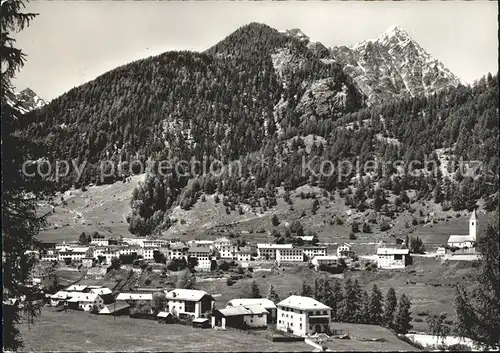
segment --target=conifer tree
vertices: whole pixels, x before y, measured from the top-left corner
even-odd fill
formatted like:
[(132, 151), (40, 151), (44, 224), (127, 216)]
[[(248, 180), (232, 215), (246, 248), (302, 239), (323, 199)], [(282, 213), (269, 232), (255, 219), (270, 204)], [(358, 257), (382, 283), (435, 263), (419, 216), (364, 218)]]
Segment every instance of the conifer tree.
[(368, 323), (375, 325), (383, 325), (383, 313), (382, 302), (383, 298), (381, 292), (375, 283), (372, 288), (372, 291), (369, 302), (369, 318)]
[(262, 297), (260, 293), (260, 289), (258, 284), (257, 281), (253, 280), (251, 283), (251, 297), (254, 298), (260, 298)]
[(363, 298), (363, 290), (357, 278), (354, 282), (353, 285), (353, 295), (354, 293), (353, 299), (354, 299), (353, 303), (354, 309), (353, 314), (354, 312), (354, 321), (357, 322), (361, 322), (362, 320)]
[(339, 280), (334, 280), (334, 282), (331, 291), (331, 301), (329, 305), (332, 308), (331, 313), (332, 317), (332, 321), (340, 321), (341, 319), (341, 310), (343, 302), (343, 295), (341, 285)]
[(34, 238), (45, 224), (45, 215), (37, 214), (37, 205), (39, 201), (52, 195), (51, 184), (37, 173), (35, 164), (28, 166), (27, 173), (35, 172), (34, 177), (28, 176), (22, 171), (24, 162), (38, 158), (39, 154), (46, 153), (44, 146), (35, 142), (29, 137), (18, 134), (22, 120), (22, 113), (14, 93), (11, 82), (24, 63), (26, 58), (21, 49), (15, 47), (14, 33), (22, 31), (37, 14), (22, 12), (25, 7), (24, 1), (18, 0), (1, 1), (0, 23), (1, 27), (1, 46), (0, 51), (2, 68), (0, 96), (1, 102), (2, 142), (1, 154), (2, 172), (2, 245), (3, 255), (2, 260), (3, 274), (3, 350), (18, 350), (24, 346), (19, 326), (22, 321), (33, 323), (33, 319), (40, 314), (40, 306), (41, 292), (34, 286), (28, 286), (28, 280), (35, 261), (24, 252), (38, 246), (38, 242)]
[(384, 310), (383, 317), (384, 325), (389, 328), (394, 328), (394, 317), (397, 306), (397, 299), (395, 290), (391, 287), (387, 292), (384, 306)]
[(310, 285), (305, 281), (302, 282), (301, 292), (301, 296), (309, 297), (313, 296), (313, 291)]
[(370, 297), (367, 291), (363, 289), (361, 296), (361, 305), (360, 312), (357, 319), (357, 322), (362, 324), (366, 324), (370, 323), (370, 303), (371, 305)]
[(394, 319), (394, 328), (396, 332), (400, 334), (407, 334), (412, 327), (411, 323), (411, 319), (412, 321), (410, 309), (411, 307), (411, 303), (407, 296), (403, 293), (399, 299), (397, 312)]
[(457, 320), (456, 330), (458, 334), (471, 338), (487, 346), (494, 347), (500, 345), (500, 286), (499, 259), (500, 255), (499, 250), (500, 237), (498, 219), (498, 209), (496, 213), (495, 221), (487, 225), (485, 233), (479, 238), (478, 245), (478, 250), (481, 255), (480, 260), (479, 275), (477, 278), (477, 288), (470, 293), (463, 286), (458, 286), (455, 301)]
[(358, 282), (356, 279), (354, 282), (349, 278), (344, 282), (343, 297), (342, 305), (341, 310), (341, 320), (344, 322), (358, 322), (361, 310), (361, 298), (362, 292)]
[(279, 302), (280, 300), (279, 296), (275, 290), (274, 286), (271, 284), (268, 292), (267, 299), (268, 299), (275, 303), (275, 304)]

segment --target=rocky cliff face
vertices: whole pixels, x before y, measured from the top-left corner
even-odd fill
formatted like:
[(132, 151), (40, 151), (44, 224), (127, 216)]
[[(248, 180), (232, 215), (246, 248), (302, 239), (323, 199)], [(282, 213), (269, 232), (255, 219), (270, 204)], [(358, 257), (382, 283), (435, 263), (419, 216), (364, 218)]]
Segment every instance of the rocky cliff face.
[(462, 82), (439, 61), (435, 59), (422, 48), (404, 30), (397, 26), (392, 26), (380, 36), (374, 40), (367, 40), (350, 47), (335, 47), (330, 49), (331, 57), (341, 65), (346, 73), (353, 78), (358, 88), (367, 98), (367, 104), (377, 103), (392, 98), (407, 95), (414, 96), (422, 94), (427, 95), (451, 86), (456, 87)]

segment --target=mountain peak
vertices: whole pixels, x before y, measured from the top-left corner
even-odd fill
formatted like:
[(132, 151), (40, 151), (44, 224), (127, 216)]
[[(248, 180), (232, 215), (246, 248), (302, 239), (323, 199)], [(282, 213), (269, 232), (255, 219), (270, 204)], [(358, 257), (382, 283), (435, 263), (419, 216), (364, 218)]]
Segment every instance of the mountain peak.
[(299, 28), (293, 28), (291, 29), (278, 31), (291, 37), (297, 38), (297, 39), (305, 41), (309, 41), (309, 37), (302, 32)]
[(386, 34), (393, 33), (407, 33), (404, 29), (397, 24), (394, 24), (389, 27), (388, 28), (384, 33), (388, 33)]
[(422, 94), (427, 95), (448, 87), (455, 87), (462, 82), (440, 62), (434, 58), (427, 52), (403, 29), (396, 24), (391, 26), (377, 38), (363, 41), (350, 47), (332, 48), (331, 52), (337, 61), (342, 63), (345, 71), (354, 79), (368, 98), (369, 103), (376, 102), (402, 95), (413, 96)]
[(19, 103), (19, 107), (22, 112), (25, 113), (32, 110), (37, 109), (41, 107), (47, 103), (35, 93), (32, 89), (28, 87), (19, 92), (15, 94), (16, 101)]
[(396, 25), (392, 25), (383, 33), (375, 40), (378, 42), (384, 42), (388, 40), (390, 41), (391, 39), (395, 38), (399, 42), (409, 41), (413, 41), (413, 40), (407, 32), (402, 28), (399, 25), (395, 24)]

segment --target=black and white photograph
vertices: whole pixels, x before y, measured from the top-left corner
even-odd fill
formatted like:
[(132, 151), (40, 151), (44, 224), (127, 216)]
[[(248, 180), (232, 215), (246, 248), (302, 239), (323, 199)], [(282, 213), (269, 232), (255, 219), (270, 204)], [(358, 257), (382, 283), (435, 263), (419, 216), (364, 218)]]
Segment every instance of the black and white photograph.
[(9, 352), (183, 352), (500, 351), (499, 156), (498, 5), (497, 1), (293, 1), (1, 0), (1, 40), (2, 310), (3, 350)]

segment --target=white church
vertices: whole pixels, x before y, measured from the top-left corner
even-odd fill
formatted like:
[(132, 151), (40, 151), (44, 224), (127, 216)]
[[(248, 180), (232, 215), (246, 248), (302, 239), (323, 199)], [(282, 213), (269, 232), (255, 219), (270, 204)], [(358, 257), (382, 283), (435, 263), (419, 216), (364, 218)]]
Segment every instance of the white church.
[(462, 248), (471, 248), (475, 246), (477, 232), (478, 220), (477, 215), (475, 209), (471, 215), (469, 221), (469, 235), (450, 235), (447, 243), (449, 247)]

